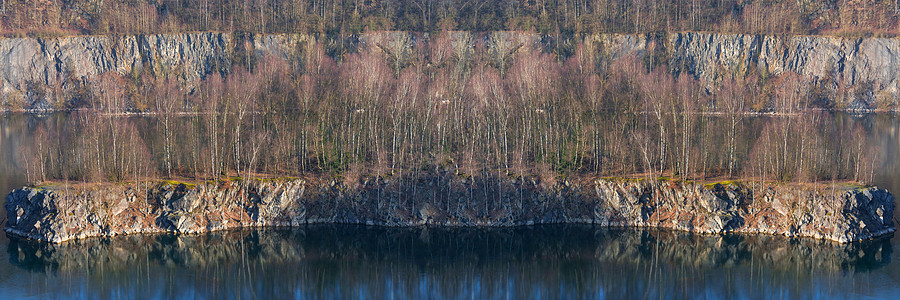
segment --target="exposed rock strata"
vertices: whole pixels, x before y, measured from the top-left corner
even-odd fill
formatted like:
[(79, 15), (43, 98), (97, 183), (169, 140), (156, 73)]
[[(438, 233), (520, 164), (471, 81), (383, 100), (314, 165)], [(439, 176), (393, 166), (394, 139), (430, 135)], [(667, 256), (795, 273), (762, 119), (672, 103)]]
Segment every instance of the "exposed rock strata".
[[(226, 33), (196, 33), (119, 36), (85, 36), (54, 38), (0, 38), (0, 98), (9, 106), (15, 103), (31, 109), (51, 109), (59, 106), (65, 95), (77, 94), (78, 87), (90, 86), (94, 76), (107, 72), (114, 72), (126, 77), (147, 70), (153, 73), (176, 78), (188, 86), (214, 72), (227, 73), (237, 60), (271, 55), (298, 65), (303, 63), (309, 46), (316, 43), (333, 44), (338, 42), (302, 34), (235, 35)], [(602, 34), (585, 36), (582, 41), (597, 54), (596, 59), (601, 66), (627, 55), (645, 57), (653, 53), (655, 62), (667, 62), (671, 72), (690, 74), (712, 88), (726, 75), (751, 73), (777, 76), (786, 72), (793, 72), (806, 76), (823, 90), (836, 91), (833, 96), (847, 98), (850, 108), (869, 108), (879, 101), (892, 101), (900, 95), (900, 38), (848, 38), (817, 36), (776, 36), (681, 32), (676, 33), (645, 35)], [(479, 50), (498, 67), (506, 68), (519, 49), (552, 49), (552, 38), (524, 32), (498, 32), (479, 35), (467, 32), (450, 32), (450, 44), (454, 55), (461, 58), (474, 57)], [(413, 47), (425, 45), (430, 42), (429, 35), (403, 32), (373, 32), (350, 38), (339, 44), (376, 48), (397, 66), (404, 66), (414, 52)]]
[[(777, 76), (791, 71), (811, 79), (814, 84), (825, 90), (838, 91), (844, 89), (854, 91), (841, 96), (850, 97), (852, 108), (866, 108), (875, 101), (889, 101), (900, 95), (900, 38), (847, 38), (820, 36), (778, 36), (689, 32), (680, 32), (657, 36), (608, 34), (593, 35), (585, 38), (586, 43), (598, 49), (602, 61), (610, 62), (625, 55), (635, 55), (640, 58), (654, 53), (656, 60), (665, 61), (673, 74), (687, 73), (712, 87), (715, 83), (732, 74), (759, 74), (765, 76)], [(651, 50), (651, 41), (658, 47)]]
[(531, 180), (477, 180), (448, 175), (436, 175), (404, 180), (350, 182), (350, 186), (337, 182), (323, 183), (303, 179), (205, 183), (194, 186), (164, 184), (131, 186), (116, 184), (85, 186), (58, 186), (51, 189), (25, 188), (14, 191), (7, 197), (7, 232), (32, 239), (57, 243), (85, 237), (157, 232), (198, 233), (224, 229), (269, 226), (283, 227), (314, 223), (340, 223), (394, 226), (509, 226), (556, 223), (585, 223), (606, 226), (659, 227), (711, 234), (729, 232), (762, 233), (791, 236), (805, 236), (845, 243), (868, 239), (893, 232), (894, 198), (888, 191), (875, 188), (845, 188), (784, 185), (706, 185), (676, 181), (616, 180), (597, 179), (553, 184)]

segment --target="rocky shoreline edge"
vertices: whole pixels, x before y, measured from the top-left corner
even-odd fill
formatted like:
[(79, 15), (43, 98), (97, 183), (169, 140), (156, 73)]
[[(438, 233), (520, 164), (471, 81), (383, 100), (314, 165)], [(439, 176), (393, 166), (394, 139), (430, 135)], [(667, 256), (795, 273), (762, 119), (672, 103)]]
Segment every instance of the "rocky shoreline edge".
[(402, 227), (425, 226), (480, 227), (501, 227), (569, 223), (592, 224), (610, 227), (649, 227), (680, 230), (704, 234), (755, 233), (822, 239), (846, 244), (894, 233), (894, 196), (884, 189), (843, 184), (783, 184), (752, 182), (697, 183), (688, 181), (660, 179), (584, 178), (577, 180), (542, 181), (536, 178), (496, 179), (439, 174), (395, 179), (372, 178), (350, 181), (297, 178), (216, 181), (196, 184), (150, 181), (136, 183), (52, 184), (17, 189), (6, 197), (7, 220), (4, 230), (9, 234), (42, 242), (57, 243), (84, 238), (162, 232), (193, 234), (230, 229), (265, 227), (292, 227), (307, 224), (339, 223)]

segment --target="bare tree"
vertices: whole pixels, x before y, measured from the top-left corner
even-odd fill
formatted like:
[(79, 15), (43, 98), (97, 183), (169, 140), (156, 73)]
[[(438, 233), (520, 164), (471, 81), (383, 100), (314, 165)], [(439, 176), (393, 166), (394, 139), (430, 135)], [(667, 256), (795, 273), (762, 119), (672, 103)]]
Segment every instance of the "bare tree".
[(125, 112), (127, 99), (123, 88), (124, 84), (124, 78), (113, 72), (106, 72), (99, 77), (99, 84), (95, 85), (95, 98), (99, 98), (99, 102), (95, 104), (95, 109), (99, 112), (103, 112), (106, 116), (109, 133), (111, 137), (111, 148), (112, 160), (110, 161), (113, 165), (111, 171), (111, 176), (117, 179), (121, 179), (122, 173), (122, 167), (120, 164), (119, 142), (120, 128), (117, 124), (117, 118), (116, 116)]
[(255, 106), (258, 94), (260, 81), (256, 74), (250, 72), (243, 68), (239, 68), (228, 77), (226, 85), (228, 93), (226, 106), (234, 111), (225, 110), (229, 113), (234, 113), (234, 133), (232, 145), (233, 149), (234, 167), (239, 170), (245, 161), (242, 158), (243, 153), (241, 148), (242, 144), (242, 130), (246, 117), (256, 109)]
[(664, 118), (667, 111), (667, 106), (673, 98), (674, 88), (675, 82), (671, 75), (664, 70), (656, 69), (645, 75), (640, 79), (641, 88), (644, 94), (644, 105), (645, 109), (650, 111), (656, 117), (656, 121), (658, 128), (659, 140), (658, 144), (659, 170), (663, 170), (667, 169), (666, 161), (667, 153), (667, 139), (666, 126)]
[(717, 108), (724, 112), (728, 117), (730, 121), (729, 134), (728, 155), (728, 176), (733, 178), (735, 165), (735, 159), (737, 126), (744, 116), (747, 91), (746, 81), (741, 77), (730, 77), (722, 80), (720, 87), (719, 93), (716, 98)]
[(172, 176), (172, 148), (174, 136), (173, 137), (172, 119), (177, 114), (181, 104), (183, 104), (183, 94), (175, 80), (166, 78), (162, 79), (156, 79), (158, 89), (154, 96), (154, 113), (158, 120), (162, 122), (163, 127), (165, 155), (165, 162), (167, 178)]

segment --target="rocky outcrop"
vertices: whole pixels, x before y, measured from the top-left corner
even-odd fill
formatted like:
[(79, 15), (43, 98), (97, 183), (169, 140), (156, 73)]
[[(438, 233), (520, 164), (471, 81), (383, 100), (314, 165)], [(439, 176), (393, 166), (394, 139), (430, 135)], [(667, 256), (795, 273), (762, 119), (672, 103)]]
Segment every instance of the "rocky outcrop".
[(660, 36), (607, 34), (587, 36), (584, 42), (596, 48), (601, 57), (601, 61), (610, 62), (627, 55), (635, 55), (640, 58), (653, 54), (657, 61), (668, 63), (671, 72), (675, 74), (689, 74), (700, 80), (711, 89), (725, 77), (735, 74), (756, 74), (765, 76), (776, 76), (791, 72), (801, 75), (816, 87), (832, 94), (817, 96), (840, 98), (834, 100), (845, 101), (850, 109), (870, 109), (877, 102), (894, 101), (900, 94), (900, 38), (848, 38), (821, 36), (779, 36), (710, 33), (696, 32), (677, 32)]
[[(23, 108), (37, 110), (61, 110), (67, 103), (84, 96), (84, 90), (96, 85), (99, 75), (110, 72), (125, 78), (133, 78), (143, 73), (159, 77), (176, 79), (190, 91), (198, 81), (213, 73), (228, 74), (235, 63), (258, 60), (270, 56), (298, 66), (308, 59), (304, 56), (315, 43), (332, 47), (340, 47), (348, 51), (355, 51), (359, 47), (376, 50), (384, 54), (399, 67), (404, 67), (412, 57), (414, 48), (424, 45), (423, 41), (428, 41), (428, 34), (400, 32), (378, 32), (343, 38), (317, 37), (305, 34), (237, 34), (209, 32), (192, 33), (116, 36), (83, 36), (52, 38), (0, 38), (0, 98), (3, 108)], [(505, 57), (520, 47), (540, 40), (538, 35), (510, 32), (488, 34), (483, 37), (490, 55)], [(475, 48), (476, 38), (469, 32), (450, 32), (452, 51), (463, 57), (471, 56)]]
[(18, 189), (7, 196), (7, 232), (32, 239), (56, 243), (84, 237), (156, 232), (197, 233), (234, 228), (259, 227), (286, 227), (314, 223), (341, 223), (395, 226), (511, 226), (556, 223), (582, 223), (621, 227), (659, 227), (711, 234), (730, 232), (761, 233), (791, 236), (805, 236), (845, 243), (868, 239), (893, 232), (894, 198), (888, 191), (875, 188), (762, 184), (721, 184), (707, 185), (678, 181), (614, 179), (590, 179), (552, 183), (526, 178), (513, 179), (467, 178), (445, 174), (404, 179), (366, 179), (359, 182), (319, 182), (309, 179), (210, 182), (191, 186), (183, 184), (140, 184), (132, 186), (118, 184), (84, 185)]
[(740, 74), (753, 71), (762, 74), (780, 75), (786, 72), (793, 72), (807, 76), (815, 82), (831, 90), (863, 88), (853, 92), (861, 94), (862, 98), (854, 100), (866, 102), (897, 98), (900, 81), (900, 39), (890, 38), (844, 38), (809, 36), (782, 36), (732, 35), (701, 33), (676, 33), (668, 37), (673, 70), (691, 73), (707, 82), (713, 81), (734, 70)]
[[(234, 34), (202, 32), (197, 33), (114, 36), (84, 36), (53, 38), (0, 38), (0, 96), (8, 107), (12, 102), (31, 109), (56, 109), (62, 102), (71, 100), (62, 98), (79, 97), (77, 89), (91, 86), (101, 74), (111, 72), (124, 77), (136, 76), (143, 72), (160, 77), (174, 78), (188, 85), (214, 72), (227, 73), (235, 62), (236, 54), (243, 55), (250, 53), (260, 57), (268, 55), (294, 60), (299, 59), (303, 43), (314, 39), (306, 35), (257, 35), (242, 37), (240, 44)], [(250, 49), (240, 48), (249, 45)]]
[(219, 33), (197, 33), (193, 34), (120, 36), (88, 36), (57, 38), (20, 38), (0, 39), (0, 96), (7, 102), (21, 102), (28, 108), (49, 109), (55, 98), (73, 94), (75, 90), (102, 73), (111, 72), (121, 75), (129, 75), (147, 68), (151, 71), (169, 72), (174, 76), (186, 79), (196, 79), (231, 65), (228, 58), (232, 48), (232, 39), (230, 35)]
[[(236, 61), (272, 56), (300, 66), (305, 60), (304, 55), (311, 45), (318, 43), (353, 51), (359, 47), (374, 49), (386, 55), (394, 67), (405, 67), (415, 54), (435, 40), (435, 35), (401, 32), (374, 32), (346, 38), (318, 37), (302, 34), (271, 34), (241, 35), (225, 33), (200, 32), (194, 33), (121, 36), (85, 36), (54, 38), (0, 38), (0, 97), (8, 108), (17, 106), (34, 109), (53, 109), (79, 95), (79, 89), (91, 86), (97, 75), (110, 72), (126, 77), (144, 72), (177, 79), (190, 88), (200, 79), (214, 72), (228, 73)], [(776, 76), (789, 72), (801, 74), (818, 88), (831, 94), (817, 96), (839, 98), (851, 108), (868, 109), (880, 101), (894, 101), (900, 94), (900, 38), (848, 38), (817, 36), (777, 36), (685, 32), (643, 35), (603, 34), (584, 36), (582, 42), (596, 54), (597, 62), (602, 66), (622, 57), (632, 55), (642, 58), (653, 55), (653, 61), (666, 63), (674, 74), (689, 74), (702, 81), (712, 91), (723, 78), (735, 74), (759, 74), (765, 76)], [(497, 32), (478, 35), (467, 32), (448, 32), (447, 37), (452, 54), (461, 58), (483, 56), (498, 68), (507, 68), (520, 49), (554, 49), (552, 38), (524, 32)]]

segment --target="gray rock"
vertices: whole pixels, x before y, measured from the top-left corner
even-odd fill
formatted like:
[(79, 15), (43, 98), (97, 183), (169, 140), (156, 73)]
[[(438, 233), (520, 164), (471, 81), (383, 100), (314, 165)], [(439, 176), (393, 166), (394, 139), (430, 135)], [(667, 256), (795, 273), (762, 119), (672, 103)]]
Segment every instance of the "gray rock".
[[(898, 88), (900, 81), (900, 38), (847, 38), (820, 36), (773, 36), (688, 32), (668, 33), (665, 49), (671, 71), (676, 74), (687, 73), (702, 81), (710, 88), (728, 74), (745, 74), (752, 71), (762, 74), (780, 75), (787, 72), (793, 72), (810, 78), (816, 84), (835, 89), (838, 84), (848, 87), (871, 85), (871, 93), (859, 99), (850, 99), (860, 108), (868, 108), (875, 101), (881, 99), (892, 100), (900, 95)], [(602, 48), (601, 52), (612, 62), (616, 57), (632, 54), (642, 57), (646, 54), (646, 36), (596, 35), (587, 38)]]
[[(695, 183), (649, 182), (623, 179), (561, 182), (554, 186), (467, 185), (451, 190), (448, 199), (457, 199), (457, 205), (447, 205), (445, 200), (435, 199), (427, 189), (434, 188), (445, 194), (447, 184), (403, 184), (399, 181), (371, 182), (351, 188), (324, 180), (314, 186), (306, 181), (284, 179), (225, 184), (205, 183), (192, 187), (164, 184), (140, 184), (130, 188), (119, 184), (61, 186), (54, 190), (27, 188), (15, 190), (6, 197), (7, 217), (6, 232), (42, 241), (57, 242), (86, 237), (155, 232), (196, 233), (222, 229), (265, 226), (288, 226), (313, 223), (339, 223), (378, 224), (388, 226), (420, 226), (425, 224), (452, 226), (503, 226), (554, 223), (588, 223), (606, 226), (647, 226), (710, 233), (733, 232), (760, 233), (815, 237), (844, 243), (868, 239), (893, 232), (894, 198), (888, 191), (875, 188), (852, 188), (836, 192), (831, 186), (793, 186), (786, 184), (746, 187), (735, 185), (711, 187)], [(513, 195), (522, 199), (499, 202), (519, 204), (507, 206), (493, 202), (487, 211), (483, 201), (496, 201), (496, 194)], [(501, 191), (469, 191), (497, 186), (515, 190)], [(156, 201), (133, 201), (137, 195), (147, 195)], [(456, 179), (438, 177), (424, 182)], [(753, 197), (766, 198), (754, 202)]]
[[(67, 99), (57, 99), (81, 86), (89, 85), (100, 74), (111, 71), (124, 76), (143, 70), (176, 78), (189, 87), (213, 72), (230, 72), (238, 42), (230, 33), (194, 33), (120, 36), (86, 36), (51, 38), (0, 38), (0, 97), (9, 102), (21, 102), (31, 109), (52, 109)], [(670, 33), (657, 43), (665, 44), (665, 52), (671, 72), (691, 74), (711, 88), (727, 74), (744, 74), (750, 72), (775, 75), (792, 72), (809, 77), (814, 83), (830, 88), (870, 85), (871, 93), (859, 93), (861, 99), (852, 99), (856, 108), (867, 108), (876, 100), (900, 97), (900, 38), (846, 38), (819, 36), (773, 36), (688, 32)], [(490, 33), (479, 37), (467, 32), (451, 32), (453, 53), (466, 58), (474, 54), (478, 40), (484, 43), (484, 55), (501, 67), (508, 66), (510, 57), (522, 48), (540, 49), (541, 37), (536, 34), (509, 32)], [(305, 46), (315, 42), (315, 38), (302, 34), (258, 34), (247, 37), (256, 59), (270, 56), (301, 64)], [(644, 35), (598, 34), (584, 37), (584, 42), (597, 50), (602, 65), (628, 55), (647, 56), (649, 37)], [(377, 47), (392, 57), (408, 58), (416, 43), (428, 40), (428, 35), (421, 36), (402, 32), (379, 32), (359, 36), (359, 47)]]
[(714, 194), (712, 190), (704, 190), (700, 197), (701, 206), (710, 212), (722, 212), (731, 209), (731, 204), (729, 200), (723, 199)]

